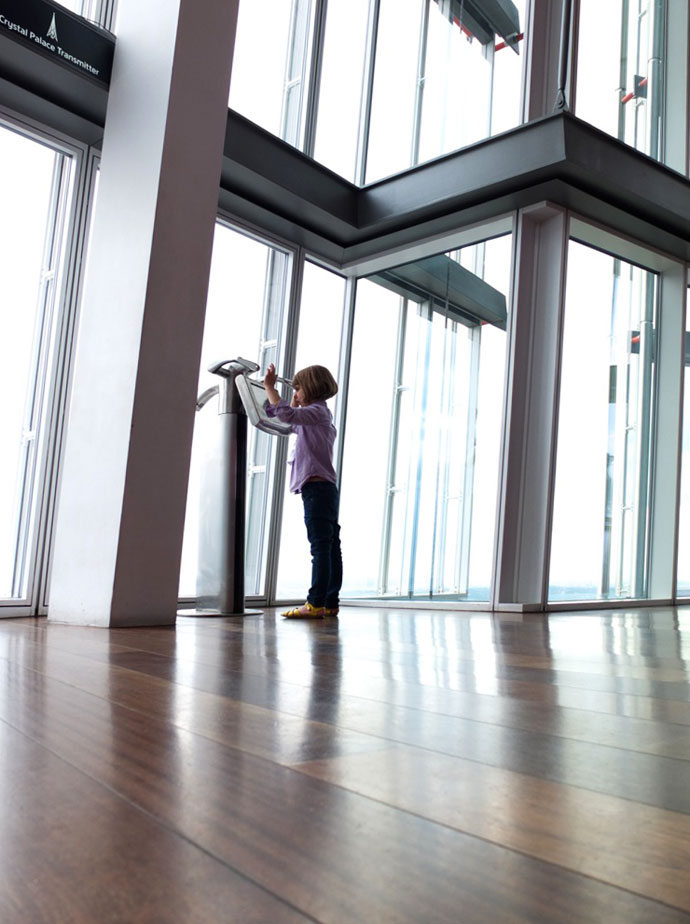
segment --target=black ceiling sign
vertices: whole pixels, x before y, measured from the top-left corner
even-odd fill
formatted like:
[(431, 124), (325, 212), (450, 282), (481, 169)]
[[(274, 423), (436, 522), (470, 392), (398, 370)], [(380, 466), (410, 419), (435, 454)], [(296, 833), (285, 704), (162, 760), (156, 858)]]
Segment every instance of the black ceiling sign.
[(112, 35), (49, 0), (0, 0), (0, 33), (8, 36), (40, 53), (52, 58), (64, 65), (107, 86), (110, 80), (115, 41)]

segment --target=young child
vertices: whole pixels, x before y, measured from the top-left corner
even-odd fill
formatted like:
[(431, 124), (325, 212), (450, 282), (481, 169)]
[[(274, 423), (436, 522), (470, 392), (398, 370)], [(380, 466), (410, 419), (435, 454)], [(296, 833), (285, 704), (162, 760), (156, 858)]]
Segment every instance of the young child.
[(274, 364), (270, 364), (263, 380), (268, 400), (267, 413), (290, 424), (297, 437), (294, 455), (291, 464), (290, 491), (302, 495), (305, 521), (312, 559), (312, 582), (304, 605), (285, 611), (282, 615), (288, 618), (319, 618), (339, 615), (339, 593), (342, 581), (342, 560), (338, 519), (339, 497), (333, 465), (333, 448), (336, 432), (326, 400), (337, 393), (338, 386), (328, 369), (316, 364), (296, 372), (293, 381), (294, 391), (290, 405), (276, 391), (276, 372)]

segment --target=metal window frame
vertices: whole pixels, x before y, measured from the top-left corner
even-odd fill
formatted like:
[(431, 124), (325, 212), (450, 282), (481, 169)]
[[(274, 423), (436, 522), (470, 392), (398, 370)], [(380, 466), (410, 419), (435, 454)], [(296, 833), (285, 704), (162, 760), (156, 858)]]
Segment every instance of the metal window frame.
[[(32, 479), (29, 517), (31, 521), (22, 524), (22, 542), (28, 559), (23, 566), (26, 592), (22, 597), (0, 599), (0, 618), (11, 616), (44, 615), (47, 610), (51, 541), (59, 474), (60, 452), (63, 436), (78, 309), (78, 291), (86, 229), (86, 206), (91, 165), (87, 146), (0, 106), (0, 126), (50, 148), (59, 156), (71, 158), (72, 162), (69, 179), (61, 175), (54, 177), (52, 215), (44, 246), (47, 253), (56, 247), (56, 232), (59, 238), (52, 263), (50, 292), (44, 292), (42, 318), (38, 323), (42, 330), (33, 350), (43, 350), (42, 357), (35, 352), (32, 361), (34, 371), (32, 404), (39, 390), (42, 395), (38, 421), (31, 411), (37, 428), (34, 456), (24, 474)], [(67, 181), (68, 189), (63, 189), (61, 196), (55, 185), (56, 180), (61, 186)], [(50, 311), (51, 317), (46, 320), (45, 309)]]
[(22, 592), (29, 585), (35, 561), (30, 548), (34, 531), (36, 511), (35, 497), (42, 452), (41, 445), (44, 439), (45, 397), (49, 386), (48, 375), (58, 312), (57, 295), (58, 278), (63, 257), (63, 234), (72, 178), (72, 166), (67, 155), (56, 150), (47, 215), (39, 282), (34, 315), (35, 323), (25, 403), (22, 444), (22, 459), (17, 477), (16, 494), (18, 501), (14, 525), (16, 536), (12, 582), (12, 599), (25, 599), (26, 594)]
[[(314, 83), (320, 72), (320, 64), (318, 60), (319, 49), (315, 34), (315, 27), (322, 19), (318, 12), (324, 0), (292, 0), (290, 15), (289, 42), (286, 52), (284, 81), (280, 120), (280, 137), (288, 143), (301, 150), (305, 150), (306, 141), (313, 138), (316, 101), (312, 101), (315, 87)], [(288, 136), (290, 117), (296, 110), (295, 132), (293, 137)], [(292, 104), (291, 91), (299, 87), (298, 100), (295, 111)], [(299, 39), (304, 43), (300, 54), (297, 44), (298, 30), (301, 26), (304, 34)], [(299, 78), (293, 77), (294, 65), (299, 60)], [(314, 76), (315, 67), (318, 72)]]
[[(289, 257), (287, 271), (289, 276), (282, 316), (280, 320), (276, 356), (281, 368), (286, 369), (294, 362), (294, 350), (292, 324), (298, 322), (304, 258), (304, 250), (288, 240), (266, 232), (257, 225), (243, 220), (224, 209), (218, 209), (215, 222), (267, 247), (271, 251), (277, 250)], [(258, 594), (246, 593), (246, 600), (251, 605), (271, 605), (274, 601), (277, 570), (277, 543), (268, 539), (274, 537), (282, 519), (282, 501), (286, 474), (287, 440), (274, 440), (272, 444), (267, 468), (268, 474), (264, 490), (266, 501), (261, 525), (262, 543), (261, 556), (266, 560), (263, 569), (263, 591)], [(184, 609), (195, 605), (197, 599), (192, 596), (179, 596), (178, 605)]]
[(388, 458), (385, 490), (384, 511), (382, 519), (382, 533), (380, 547), (378, 589), (379, 596), (386, 596), (389, 580), (390, 553), (393, 512), (393, 499), (395, 491), (395, 481), (397, 462), (401, 400), (403, 389), (403, 371), (407, 329), (408, 300), (401, 297), (399, 302), (392, 404), (388, 446)]
[[(280, 365), (280, 355), (285, 324), (286, 306), (290, 296), (294, 259), (290, 253), (280, 248), (271, 247), (268, 253), (262, 314), (258, 361), (261, 370), (266, 370), (269, 361)], [(257, 489), (254, 475), (262, 470), (266, 475), (260, 500), (261, 518), (258, 528), (256, 559), (257, 582), (263, 586), (263, 593), (247, 592), (247, 597), (264, 597), (266, 593), (266, 574), (263, 566), (267, 556), (267, 551), (273, 544), (267, 541), (268, 504), (271, 493), (271, 483), (275, 467), (275, 442), (267, 436), (266, 452), (260, 456), (260, 446), (264, 442), (259, 431), (254, 431), (249, 441), (248, 458), (247, 513), (251, 511), (255, 493)], [(280, 288), (282, 303), (280, 314), (277, 318), (277, 337), (268, 337), (268, 327), (272, 324), (275, 298), (273, 288), (277, 273), (283, 277)], [(278, 253), (283, 258), (279, 266)], [(251, 558), (247, 554), (245, 565)], [(250, 524), (247, 516), (247, 529)]]
[[(343, 278), (346, 284), (341, 331), (341, 347), (339, 363), (339, 380), (345, 382), (337, 397), (334, 415), (339, 436), (336, 445), (335, 469), (339, 479), (341, 475), (347, 398), (347, 378), (350, 365), (356, 280), (341, 273), (337, 269), (323, 264), (306, 250), (282, 238), (267, 234), (255, 225), (243, 221), (224, 210), (219, 210), (216, 220), (228, 228), (289, 256), (290, 260), (288, 271), (290, 275), (277, 349), (277, 358), (283, 371), (294, 369), (297, 345), (305, 263), (312, 262)], [(262, 525), (264, 565), (263, 574), (263, 592), (258, 594), (247, 593), (246, 598), (251, 605), (272, 605), (289, 601), (277, 598), (277, 587), (279, 556), (279, 538), (282, 527), (288, 446), (286, 440), (275, 440), (272, 445), (264, 494), (266, 501)], [(182, 608), (195, 604), (195, 597), (183, 596), (177, 601)]]
[(73, 242), (73, 255), (69, 263), (74, 265), (74, 271), (71, 267), (69, 304), (74, 306), (65, 319), (64, 342), (64, 364), (58, 363), (53, 413), (55, 422), (55, 461), (50, 470), (52, 484), (48, 486), (48, 526), (42, 549), (42, 565), (39, 586), (42, 590), (38, 613), (43, 616), (47, 613), (52, 559), (52, 540), (55, 521), (55, 507), (58, 494), (61, 456), (66, 437), (67, 423), (67, 409), (69, 401), (81, 299), (81, 288), (86, 265), (86, 255), (95, 198), (95, 191), (100, 163), (100, 152), (89, 148), (85, 155), (82, 175), (77, 193), (77, 217)]
[[(275, 444), (273, 459), (274, 468), (269, 499), (268, 522), (268, 536), (272, 538), (268, 545), (263, 599), (270, 605), (276, 603), (276, 597), (279, 561), (279, 538), (282, 527), (285, 487), (287, 475), (288, 440), (274, 440)], [(294, 370), (304, 274), (305, 254), (303, 248), (297, 248), (294, 259), (292, 276), (284, 322), (284, 343), (282, 359), (282, 374), (287, 378), (290, 370)]]
[[(658, 277), (659, 294), (657, 298), (657, 379), (653, 397), (655, 429), (652, 438), (652, 468), (649, 481), (649, 500), (645, 514), (648, 520), (648, 539), (645, 553), (648, 595), (642, 598), (555, 602), (548, 599), (548, 561), (545, 571), (543, 608), (546, 613), (571, 610), (618, 609), (627, 605), (646, 606), (671, 605), (676, 599), (678, 532), (678, 499), (680, 495), (680, 444), (682, 436), (682, 373), (683, 359), (676, 328), (684, 327), (687, 293), (681, 286), (680, 293), (675, 291), (679, 278), (688, 279), (688, 264), (637, 240), (573, 212), (568, 212), (568, 240), (575, 240), (654, 274)], [(672, 462), (666, 448), (666, 442), (679, 446)], [(553, 519), (552, 514), (549, 518), (547, 546), (550, 550)], [(667, 361), (673, 348), (678, 355), (678, 363)], [(554, 480), (550, 485), (551, 508), (553, 506)], [(558, 363), (560, 368), (562, 348), (562, 340), (558, 350)], [(669, 493), (664, 487), (669, 483), (674, 486)], [(672, 392), (673, 398), (672, 407), (667, 399)], [(677, 304), (679, 296), (683, 302), (680, 309)]]
[[(303, 0), (307, 5), (307, 29), (303, 59), (299, 109), (296, 137), (286, 138), (289, 83), (287, 78), (294, 49), (294, 39), (297, 26), (296, 5), (302, 0), (293, 0), (290, 28), (290, 44), (286, 61), (286, 79), (280, 123), (280, 137), (313, 158), (317, 129), (320, 91), (328, 12), (328, 0)], [(356, 153), (354, 183), (361, 187), (365, 185), (368, 157), (381, 4), (381, 0), (370, 0), (365, 43), (364, 63)], [(429, 20), (432, 0), (420, 0), (420, 19), (417, 72), (410, 158), (410, 168), (418, 164), (421, 138)], [(488, 135), (491, 136), (493, 113), (493, 46), (486, 45), (483, 54), (490, 60), (491, 70), (490, 108), (487, 114)], [(529, 16), (532, 0), (526, 0), (526, 17)], [(520, 111), (520, 123), (524, 109), (521, 102)], [(524, 88), (525, 79), (523, 66), (522, 84)]]
[[(303, 248), (298, 248), (299, 279), (294, 289), (290, 313), (286, 321), (286, 351), (283, 369), (294, 370), (299, 336), (299, 330), (305, 265), (309, 263), (318, 266), (344, 280), (345, 285), (337, 379), (340, 384), (333, 413), (337, 434), (334, 450), (334, 466), (339, 486), (341, 482), (348, 388), (356, 291), (356, 280), (347, 277), (332, 267), (324, 264)], [(270, 559), (267, 567), (266, 600), (268, 605), (280, 605), (294, 602), (294, 598), (282, 597), (277, 593), (280, 538), (283, 526), (283, 515), (287, 470), (288, 440), (280, 440), (277, 447), (276, 462), (278, 477), (275, 482), (270, 514), (270, 534), (275, 539), (270, 545)]]

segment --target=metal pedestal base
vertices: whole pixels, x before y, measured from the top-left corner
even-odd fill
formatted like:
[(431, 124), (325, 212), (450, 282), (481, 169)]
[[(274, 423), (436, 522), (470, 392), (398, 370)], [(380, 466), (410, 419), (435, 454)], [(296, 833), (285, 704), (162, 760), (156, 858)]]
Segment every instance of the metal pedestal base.
[(216, 609), (195, 608), (193, 609), (182, 609), (177, 612), (178, 616), (219, 618), (222, 617), (241, 617), (263, 615), (264, 611), (256, 609), (244, 609), (240, 612), (222, 612)]

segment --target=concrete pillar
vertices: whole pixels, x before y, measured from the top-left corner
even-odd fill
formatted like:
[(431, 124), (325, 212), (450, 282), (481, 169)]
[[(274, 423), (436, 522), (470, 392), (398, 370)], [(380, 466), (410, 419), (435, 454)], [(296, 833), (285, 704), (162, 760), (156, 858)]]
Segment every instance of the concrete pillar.
[(238, 0), (120, 0), (116, 51), (103, 146), (101, 170), (81, 312), (66, 443), (62, 467), (48, 615), (52, 621), (103, 626), (174, 624), (197, 381), (226, 118), (229, 82)]
[(563, 312), (568, 235), (567, 214), (559, 207), (544, 203), (521, 211), (518, 218), (515, 254), (515, 283), (513, 289), (510, 330), (512, 347), (508, 378), (508, 399), (506, 425), (506, 440), (499, 519), (494, 608), (521, 611), (542, 609), (545, 603), (550, 544), (551, 492), (554, 471), (561, 326)]

